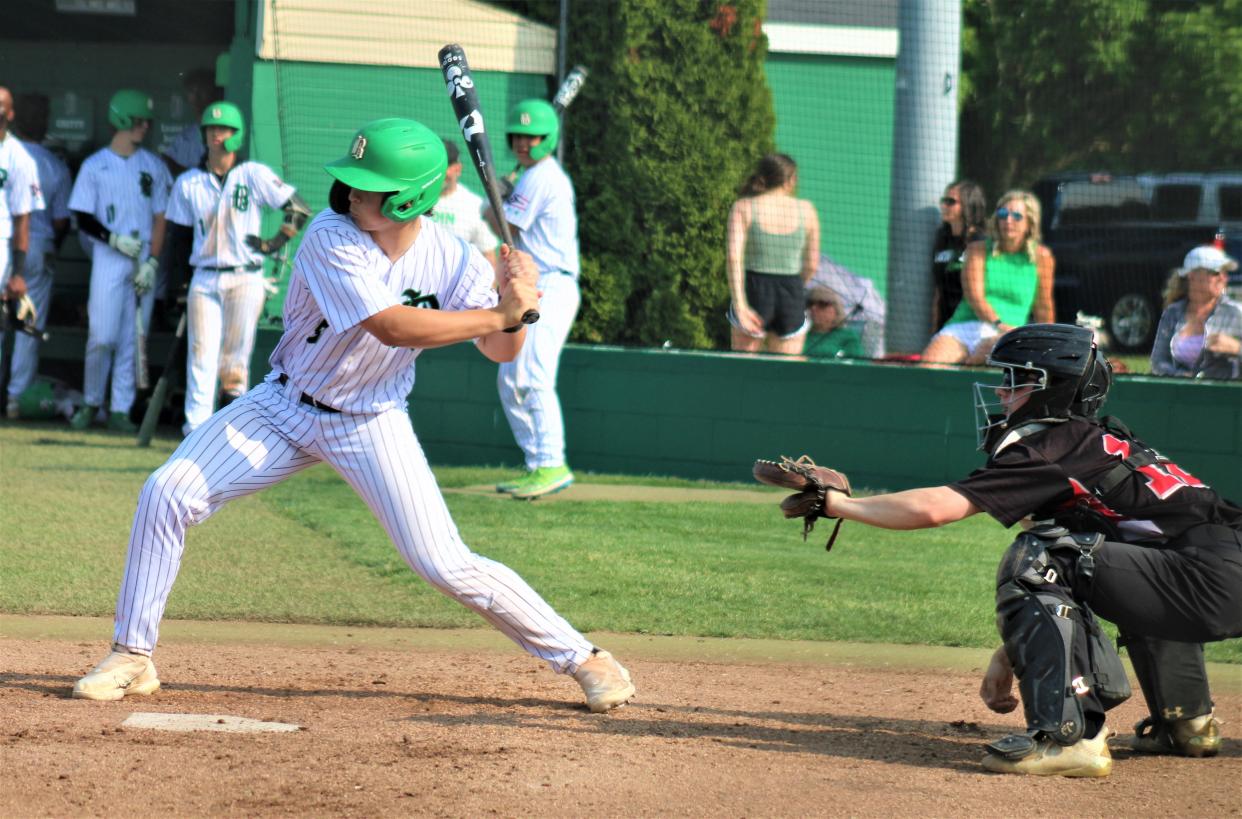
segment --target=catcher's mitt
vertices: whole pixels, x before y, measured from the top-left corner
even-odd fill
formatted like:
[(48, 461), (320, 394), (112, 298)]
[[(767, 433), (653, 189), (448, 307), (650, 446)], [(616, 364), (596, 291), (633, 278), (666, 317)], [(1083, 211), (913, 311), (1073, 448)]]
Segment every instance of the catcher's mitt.
[(785, 518), (802, 518), (804, 522), (804, 541), (814, 526), (814, 522), (820, 518), (837, 519), (836, 524), (826, 545), (826, 550), (831, 551), (841, 524), (841, 519), (825, 514), (826, 493), (830, 490), (839, 491), (847, 495), (853, 495), (848, 478), (841, 472), (816, 465), (809, 456), (803, 455), (797, 461), (781, 455), (781, 461), (756, 460), (753, 469), (753, 476), (761, 483), (798, 490), (796, 494), (788, 496), (780, 504)]

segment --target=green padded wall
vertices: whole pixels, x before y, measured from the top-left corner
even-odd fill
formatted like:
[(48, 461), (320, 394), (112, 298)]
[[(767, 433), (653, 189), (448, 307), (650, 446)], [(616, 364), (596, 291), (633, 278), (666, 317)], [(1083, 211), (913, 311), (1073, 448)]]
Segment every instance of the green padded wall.
[[(848, 472), (856, 486), (894, 490), (950, 482), (983, 463), (976, 450), (971, 384), (987, 373), (864, 363), (814, 362), (713, 353), (639, 350), (570, 345), (562, 357), (560, 380), (571, 466), (584, 470), (749, 482), (754, 458), (804, 454)], [(1122, 376), (1115, 387), (1105, 411), (1124, 419), (1143, 439), (1228, 496), (1242, 501), (1242, 383), (1210, 383)], [(496, 395), (496, 367), (467, 344), (422, 353), (410, 408), (417, 432), (433, 463), (518, 465), (521, 461)], [(253, 370), (261, 375), (277, 336), (264, 332)]]

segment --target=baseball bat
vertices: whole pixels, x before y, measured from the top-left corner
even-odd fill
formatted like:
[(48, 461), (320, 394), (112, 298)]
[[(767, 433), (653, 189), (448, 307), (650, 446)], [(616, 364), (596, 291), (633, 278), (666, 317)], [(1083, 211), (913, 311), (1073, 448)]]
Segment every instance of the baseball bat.
[(552, 101), (552, 105), (559, 116), (575, 99), (586, 79), (588, 72), (583, 65), (575, 65), (565, 77)]
[[(503, 242), (512, 248), (514, 244), (497, 188), (497, 174), (480, 109), (478, 94), (463, 48), (456, 44), (448, 44), (441, 49), (438, 56), (448, 94), (476, 171), (501, 229)], [(539, 312), (531, 308), (520, 318), (523, 324), (533, 324), (539, 320)]]
[(157, 382), (150, 398), (138, 432), (137, 443), (138, 447), (145, 447), (149, 445), (158, 423), (159, 417), (167, 400), (171, 385), (171, 377), (179, 357), (184, 357), (187, 322), (186, 312), (182, 311), (178, 324), (174, 340), (160, 377)]
[(134, 359), (135, 373), (135, 385), (138, 390), (145, 390), (150, 387), (147, 351), (147, 335), (142, 316), (142, 296), (135, 296), (135, 317), (134, 321), (135, 333), (135, 355)]

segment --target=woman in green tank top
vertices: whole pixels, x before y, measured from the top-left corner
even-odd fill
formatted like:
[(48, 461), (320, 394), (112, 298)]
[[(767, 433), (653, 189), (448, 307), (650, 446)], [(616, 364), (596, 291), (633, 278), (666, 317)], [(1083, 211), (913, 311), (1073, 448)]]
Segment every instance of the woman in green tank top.
[(920, 359), (925, 363), (982, 364), (999, 336), (1013, 327), (1031, 322), (1042, 323), (1055, 321), (1052, 292), (1055, 261), (1049, 249), (1041, 243), (1039, 201), (1031, 192), (1013, 189), (999, 199), (997, 211), (988, 220), (988, 239), (968, 244), (962, 274), (963, 300), (945, 325), (931, 340)]
[(819, 260), (819, 221), (813, 203), (794, 197), (798, 173), (793, 159), (783, 154), (766, 155), (742, 190), (742, 195), (730, 211), (727, 235), (727, 270), (731, 296), (728, 318), (732, 326), (732, 350), (754, 352), (766, 349), (770, 352), (793, 355), (801, 354), (808, 325), (804, 287), (817, 268)]

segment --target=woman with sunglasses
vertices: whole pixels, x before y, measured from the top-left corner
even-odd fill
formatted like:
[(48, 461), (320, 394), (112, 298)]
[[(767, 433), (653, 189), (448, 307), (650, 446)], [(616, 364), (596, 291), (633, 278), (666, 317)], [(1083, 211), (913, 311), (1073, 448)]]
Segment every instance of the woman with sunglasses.
[(1239, 379), (1242, 372), (1242, 306), (1225, 295), (1228, 273), (1238, 268), (1238, 263), (1218, 248), (1208, 245), (1194, 248), (1185, 257), (1182, 267), (1174, 271), (1167, 284), (1164, 297), (1165, 307), (1158, 328), (1151, 356), (1152, 374), (1227, 379)]
[(1000, 198), (996, 212), (988, 219), (988, 239), (968, 245), (962, 273), (963, 299), (942, 329), (934, 336), (922, 354), (922, 362), (946, 364), (979, 364), (984, 362), (995, 341), (1002, 333), (1028, 322), (1045, 323), (1054, 321), (1052, 288), (1055, 263), (1052, 253), (1041, 241), (1039, 202), (1033, 193), (1013, 189)]
[(816, 209), (810, 201), (796, 198), (797, 166), (792, 158), (784, 154), (766, 155), (741, 191), (741, 198), (732, 206), (727, 227), (727, 271), (731, 300), (728, 318), (732, 327), (732, 350), (754, 353), (766, 348), (768, 352), (792, 355), (801, 354), (809, 322), (806, 313), (804, 286), (819, 266), (820, 227)]
[(982, 188), (971, 180), (960, 180), (948, 186), (939, 202), (941, 223), (936, 232), (932, 252), (932, 266), (933, 292), (931, 324), (934, 331), (939, 331), (956, 309), (962, 298), (961, 274), (968, 244), (986, 238), (987, 204)]

